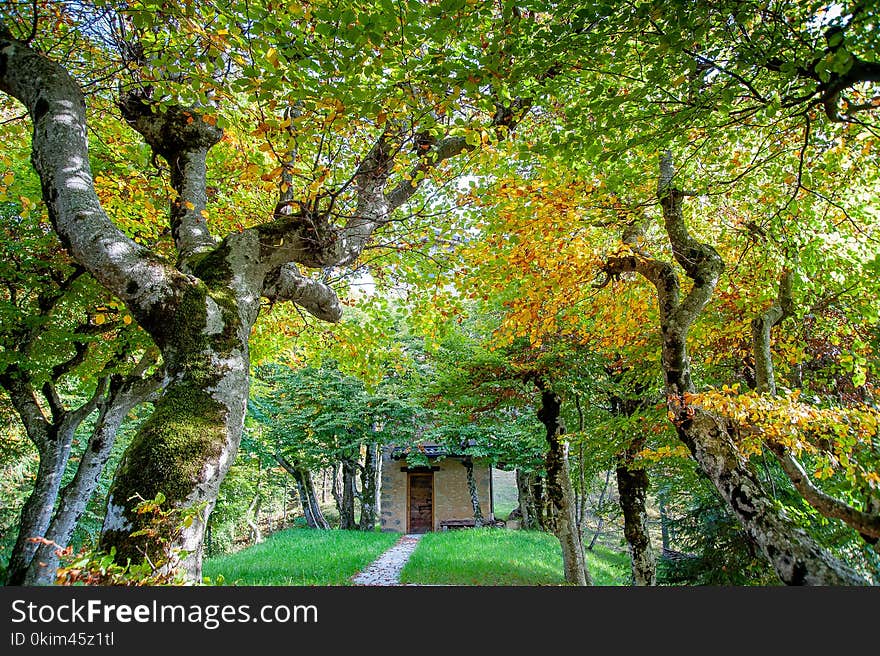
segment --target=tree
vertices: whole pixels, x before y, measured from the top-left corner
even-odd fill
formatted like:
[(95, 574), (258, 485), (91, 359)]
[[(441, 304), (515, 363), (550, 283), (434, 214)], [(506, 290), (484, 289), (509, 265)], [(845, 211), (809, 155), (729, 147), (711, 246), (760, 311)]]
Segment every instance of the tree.
[[(154, 101), (149, 90), (172, 88), (180, 96), (179, 76), (167, 74), (176, 53), (170, 48), (163, 75), (125, 94), (120, 105), (124, 118), (171, 169), (170, 225), (176, 254), (174, 264), (124, 234), (103, 209), (94, 188), (87, 147), (86, 98), (63, 66), (41, 55), (5, 24), (0, 25), (0, 89), (23, 102), (34, 124), (32, 161), (40, 178), (52, 225), (73, 258), (123, 303), (160, 350), (169, 384), (123, 458), (108, 500), (102, 546), (116, 549), (118, 559), (140, 559), (149, 547), (146, 536), (130, 537), (140, 524), (129, 500), (137, 493), (149, 499), (161, 490), (171, 507), (203, 506), (204, 514), (183, 531), (178, 544), (189, 554), (184, 563), (191, 579), (199, 579), (203, 533), (220, 484), (237, 450), (244, 418), (249, 382), (248, 338), (259, 313), (261, 297), (276, 302), (290, 300), (322, 320), (338, 321), (342, 309), (331, 287), (299, 273), (296, 264), (311, 267), (345, 266), (355, 261), (371, 237), (442, 163), (479, 145), (479, 131), (456, 129), (454, 121), (442, 119), (459, 111), (435, 95), (429, 85), (418, 87), (425, 69), (435, 70), (441, 87), (487, 69), (496, 53), (473, 50), (462, 37), (462, 57), (414, 59), (416, 77), (359, 109), (332, 97), (334, 113), (326, 128), (347, 112), (361, 113), (360, 124), (373, 142), (347, 160), (348, 172), (316, 173), (302, 195), (283, 202), (260, 224), (215, 238), (206, 219), (206, 156), (223, 136), (213, 111), (203, 104)], [(332, 69), (350, 52), (367, 53), (375, 31), (351, 29), (341, 36), (329, 29), (340, 18), (325, 8), (306, 18), (295, 8), (290, 22), (298, 28), (316, 26), (315, 40), (306, 44)], [(491, 12), (459, 13), (430, 23), (430, 31), (407, 32), (406, 49), (449, 39), (454, 30), (471, 37), (495, 19)], [(491, 94), (478, 101), (489, 113), (478, 112), (464, 125), (501, 133), (515, 125), (525, 108), (519, 100), (493, 102)], [(281, 14), (230, 17), (228, 33), (235, 30), (242, 48), (253, 54), (251, 36), (280, 24)], [(153, 24), (164, 30), (196, 25), (192, 8), (159, 11)], [(397, 13), (373, 7), (364, 17), (389, 27), (397, 24)], [(120, 12), (122, 25), (140, 29), (147, 14), (129, 9)], [(135, 54), (128, 59), (137, 66), (143, 61), (141, 50), (157, 44), (122, 39)], [(282, 77), (275, 72), (257, 93), (258, 99), (278, 90)], [(436, 10), (413, 2), (405, 9), (413, 15), (438, 15)], [(358, 58), (335, 85), (345, 89), (344, 76), (363, 73), (363, 62)], [(261, 67), (275, 67), (279, 51), (269, 47)], [(478, 76), (454, 100), (478, 95)], [(299, 58), (294, 40), (283, 55), (289, 62)], [(380, 66), (394, 61), (391, 53), (385, 53)], [(396, 62), (404, 79), (409, 73), (402, 62)], [(198, 79), (198, 62), (187, 82)], [(369, 108), (370, 125), (361, 119)]]
[[(4, 289), (0, 310), (5, 318), (0, 336), (4, 357), (0, 367), (0, 386), (6, 392), (30, 441), (38, 449), (39, 465), (31, 494), (21, 509), (17, 540), (8, 561), (7, 584), (44, 584), (54, 582), (58, 558), (55, 551), (66, 547), (94, 492), (112, 450), (118, 430), (132, 409), (145, 401), (161, 387), (161, 376), (154, 371), (158, 354), (147, 344), (130, 319), (82, 268), (66, 260), (53, 234), (45, 231), (36, 212), (15, 213), (13, 203), (4, 203), (5, 220), (17, 229), (4, 235), (2, 274)], [(74, 445), (77, 432), (86, 427), (92, 414), (97, 415), (81, 452)], [(61, 487), (72, 456), (79, 462), (68, 485)], [(16, 191), (28, 192), (24, 179)]]

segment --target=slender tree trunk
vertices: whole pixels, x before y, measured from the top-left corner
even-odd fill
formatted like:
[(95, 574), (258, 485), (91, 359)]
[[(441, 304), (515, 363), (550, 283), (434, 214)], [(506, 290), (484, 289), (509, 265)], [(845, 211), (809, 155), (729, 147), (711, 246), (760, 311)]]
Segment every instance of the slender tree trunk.
[(142, 403), (160, 387), (161, 379), (157, 376), (142, 378), (137, 374), (120, 381), (112, 381), (107, 397), (100, 405), (100, 412), (95, 426), (83, 452), (73, 478), (60, 494), (58, 505), (46, 532), (46, 539), (55, 544), (40, 544), (31, 560), (25, 579), (25, 585), (47, 585), (53, 583), (58, 565), (57, 550), (68, 546), (71, 538), (97, 487), (111, 453), (120, 427), (131, 410)]
[(484, 526), (484, 519), (480, 504), (474, 473), (473, 460), (469, 457), (463, 457), (462, 463), (466, 470), (466, 477), (469, 495), (471, 503), (474, 520), (476, 529)]
[(263, 536), (259, 524), (259, 520), (262, 498), (262, 494), (258, 491), (255, 495), (250, 505), (246, 514), (246, 521), (251, 531), (251, 541), (254, 545), (263, 542)]
[(552, 509), (552, 529), (562, 547), (565, 578), (568, 583), (575, 585), (592, 585), (592, 581), (585, 564), (582, 540), (577, 528), (574, 510), (574, 499), (567, 459), (567, 446), (561, 437), (565, 431), (561, 416), (561, 400), (546, 384), (541, 378), (536, 378), (536, 384), (541, 393), (541, 407), (538, 412), (538, 419), (545, 425), (547, 442), (549, 447), (546, 459), (547, 491), (548, 502)]
[(670, 543), (669, 524), (669, 517), (667, 512), (666, 497), (666, 493), (665, 489), (661, 489), (658, 493), (657, 497), (659, 514), (661, 523), (661, 540), (663, 553), (671, 549)]
[(372, 531), (375, 527), (378, 503), (379, 457), (380, 450), (378, 443), (368, 443), (366, 447), (362, 472), (362, 502), (359, 528), (363, 531)]
[(290, 462), (280, 454), (276, 454), (275, 458), (284, 469), (294, 478), (307, 526), (317, 529), (330, 529), (329, 524), (320, 509), (309, 471)]
[[(596, 542), (603, 531), (604, 525), (604, 515), (597, 513), (597, 525), (589, 544), (586, 549), (590, 551), (594, 548)], [(604, 502), (609, 486), (611, 474), (611, 469), (606, 472), (605, 480), (603, 486), (597, 505), (600, 509), (601, 514), (601, 507)]]

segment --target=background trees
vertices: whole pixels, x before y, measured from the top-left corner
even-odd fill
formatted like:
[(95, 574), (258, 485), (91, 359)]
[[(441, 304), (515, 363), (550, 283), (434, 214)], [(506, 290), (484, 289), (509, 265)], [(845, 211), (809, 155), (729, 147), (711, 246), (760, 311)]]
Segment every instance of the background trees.
[[(108, 500), (103, 546), (135, 559), (163, 544), (129, 537), (139, 522), (132, 500), (162, 493), (172, 507), (204, 510), (179, 538), (192, 579), (198, 577), (203, 530), (244, 431), (258, 467), (246, 495), (250, 517), (258, 513), (262, 477), (280, 462), (296, 473), (309, 507), (309, 472), (340, 467), (339, 523), (369, 529), (376, 445), (431, 429), (451, 440), (470, 434), (492, 457), (518, 463), (525, 491), (543, 476), (542, 498), (569, 500), (531, 513), (561, 534), (582, 523), (582, 476), (596, 460), (616, 467), (636, 583), (654, 582), (647, 513), (657, 493), (649, 468), (690, 451), (740, 522), (746, 551), (762, 552), (785, 582), (856, 582), (874, 575), (878, 488), (876, 447), (877, 251), (877, 116), (876, 9), (869, 3), (756, 2), (656, 3), (585, 7), (580, 3), (367, 3), (272, 7), (233, 2), (175, 8), (149, 1), (120, 8), (84, 3), (10, 4), (2, 16), (0, 86), (4, 91), (4, 207), (3, 386), (52, 478), (38, 477), (39, 521), (21, 534), (46, 531), (76, 426), (109, 436), (162, 379), (162, 391), (120, 464)], [(545, 396), (540, 420), (570, 429), (548, 431), (556, 456), (545, 462), (522, 418), (536, 411), (535, 396)], [(308, 316), (332, 322), (357, 305), (368, 318), (327, 331)], [(251, 393), (252, 365), (284, 361), (259, 387)], [(18, 581), (28, 564), (17, 555), (9, 570)], [(704, 495), (691, 504), (727, 516)], [(395, 338), (403, 330), (425, 342)]]

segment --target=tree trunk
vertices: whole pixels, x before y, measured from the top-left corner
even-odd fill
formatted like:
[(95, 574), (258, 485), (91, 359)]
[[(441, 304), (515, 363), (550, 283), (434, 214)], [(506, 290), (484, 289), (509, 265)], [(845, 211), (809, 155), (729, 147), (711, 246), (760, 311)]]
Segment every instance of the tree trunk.
[(358, 527), (355, 517), (355, 500), (357, 493), (356, 483), (358, 467), (357, 459), (351, 456), (347, 456), (342, 459), (341, 467), (342, 471), (342, 482), (341, 497), (339, 500), (340, 523), (339, 528), (345, 530), (353, 530)]
[(474, 474), (473, 461), (470, 457), (463, 457), (462, 463), (466, 470), (466, 477), (469, 495), (471, 503), (475, 528), (481, 528), (484, 524), (484, 519), (481, 508)]
[[(631, 438), (627, 447), (617, 455), (616, 473), (618, 486), (619, 502), (624, 518), (624, 532), (629, 548), (631, 559), (632, 584), (638, 586), (656, 585), (656, 559), (649, 536), (646, 502), (649, 485), (648, 472), (643, 468), (634, 468), (633, 464), (637, 453), (645, 447), (646, 439), (643, 435), (637, 434)], [(612, 411), (616, 414), (631, 417), (647, 402), (641, 398), (625, 398), (612, 395), (611, 402)], [(636, 390), (636, 394), (644, 393), (644, 388)]]
[(539, 530), (540, 528), (538, 521), (536, 502), (533, 494), (532, 483), (533, 474), (528, 473), (518, 468), (515, 472), (518, 496), (518, 505), (521, 516), (521, 522), (520, 527), (524, 530)]
[(276, 454), (275, 458), (288, 473), (294, 478), (307, 526), (317, 529), (330, 529), (329, 524), (322, 514), (313, 485), (310, 472), (291, 463), (280, 454)]
[(58, 564), (57, 550), (68, 545), (76, 527), (94, 493), (111, 453), (120, 427), (131, 410), (142, 403), (160, 387), (161, 379), (157, 376), (145, 378), (134, 375), (120, 382), (112, 382), (107, 398), (100, 404), (100, 413), (95, 426), (82, 454), (73, 479), (61, 492), (58, 505), (46, 533), (46, 539), (55, 544), (40, 544), (33, 556), (25, 578), (25, 585), (47, 585), (53, 583)]
[[(589, 544), (586, 548), (588, 551), (592, 551), (596, 542), (603, 531), (604, 525), (604, 517), (602, 514), (597, 514), (597, 525)], [(606, 473), (604, 484), (597, 503), (601, 513), (601, 506), (603, 505), (609, 486), (611, 471), (609, 469)]]
[(550, 513), (548, 511), (548, 505), (545, 498), (545, 494), (544, 473), (536, 473), (531, 476), (531, 497), (534, 502), (534, 513), (535, 521), (540, 530), (548, 530)]
[(363, 531), (372, 531), (375, 527), (378, 503), (379, 450), (379, 444), (370, 442), (366, 447), (362, 472), (362, 488), (361, 511), (359, 529)]
[(646, 502), (649, 480), (645, 469), (632, 467), (635, 454), (645, 446), (645, 438), (634, 439), (630, 447), (618, 455), (616, 471), (620, 504), (624, 519), (624, 533), (629, 547), (631, 559), (632, 583), (637, 586), (647, 586), (656, 585), (656, 561), (648, 529)]
[(538, 412), (538, 419), (545, 425), (547, 442), (549, 447), (546, 459), (547, 493), (548, 502), (552, 510), (552, 529), (562, 547), (564, 568), (566, 582), (575, 585), (592, 585), (592, 581), (585, 564), (582, 540), (577, 530), (573, 501), (574, 497), (567, 460), (567, 446), (562, 438), (565, 430), (561, 415), (561, 400), (546, 384), (542, 379), (536, 378), (536, 384), (541, 393), (541, 407)]
[(262, 533), (259, 524), (259, 520), (262, 498), (262, 494), (258, 491), (255, 495), (250, 505), (246, 514), (246, 521), (251, 531), (251, 540), (253, 544), (260, 544), (263, 540)]

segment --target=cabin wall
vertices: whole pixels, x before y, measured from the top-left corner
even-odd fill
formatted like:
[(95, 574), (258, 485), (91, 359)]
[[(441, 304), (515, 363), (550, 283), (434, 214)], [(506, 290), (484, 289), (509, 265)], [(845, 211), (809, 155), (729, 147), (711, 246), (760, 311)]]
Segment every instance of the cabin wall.
[[(460, 458), (444, 458), (431, 464), (439, 469), (434, 472), (433, 515), (433, 530), (439, 530), (440, 522), (444, 520), (457, 519), (472, 519), (473, 513), (467, 485), (466, 470)], [(405, 533), (407, 529), (408, 499), (407, 473), (405, 461), (391, 459), (392, 447), (383, 447), (380, 501), (380, 522), (382, 530)], [(491, 468), (477, 459), (474, 464), (474, 473), (481, 509), (485, 518), (489, 520), (491, 511)]]

